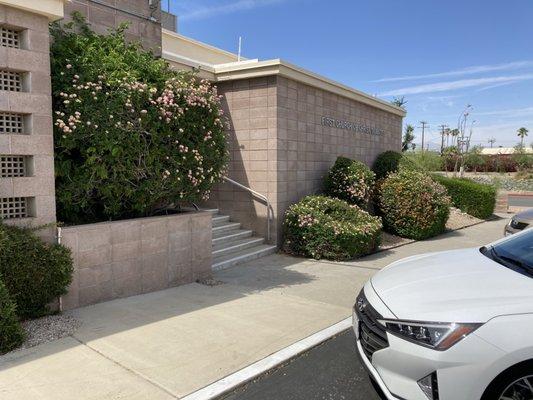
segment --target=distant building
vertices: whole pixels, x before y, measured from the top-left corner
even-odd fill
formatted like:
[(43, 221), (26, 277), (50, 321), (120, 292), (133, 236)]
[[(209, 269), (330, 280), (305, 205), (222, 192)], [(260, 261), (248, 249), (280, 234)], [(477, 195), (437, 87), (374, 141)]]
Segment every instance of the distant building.
[[(485, 148), (481, 150), (481, 154), (486, 155), (507, 155), (514, 154), (515, 152), (515, 148), (513, 147), (501, 147), (497, 148)], [(533, 149), (530, 147), (525, 147), (524, 150), (526, 153), (533, 154)]]

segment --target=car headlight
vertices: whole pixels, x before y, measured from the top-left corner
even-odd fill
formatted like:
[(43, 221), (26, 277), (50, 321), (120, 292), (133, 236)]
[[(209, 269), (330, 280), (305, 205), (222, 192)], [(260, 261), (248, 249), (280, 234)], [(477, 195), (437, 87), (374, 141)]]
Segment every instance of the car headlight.
[(482, 325), (474, 323), (446, 323), (424, 322), (419, 322), (395, 320), (379, 320), (389, 333), (421, 345), (437, 350), (446, 350), (464, 338)]

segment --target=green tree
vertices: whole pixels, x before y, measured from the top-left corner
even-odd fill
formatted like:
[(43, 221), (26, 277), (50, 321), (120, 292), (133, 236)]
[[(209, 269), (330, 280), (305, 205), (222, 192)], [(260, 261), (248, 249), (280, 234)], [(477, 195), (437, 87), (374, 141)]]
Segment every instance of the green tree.
[(521, 147), (524, 147), (524, 141), (526, 136), (527, 138), (529, 130), (524, 127), (520, 127), (517, 132), (519, 137), (521, 138)]
[(414, 132), (414, 128), (412, 125), (408, 124), (405, 128), (403, 137), (402, 142), (402, 151), (406, 151), (410, 148), (412, 143), (415, 138)]

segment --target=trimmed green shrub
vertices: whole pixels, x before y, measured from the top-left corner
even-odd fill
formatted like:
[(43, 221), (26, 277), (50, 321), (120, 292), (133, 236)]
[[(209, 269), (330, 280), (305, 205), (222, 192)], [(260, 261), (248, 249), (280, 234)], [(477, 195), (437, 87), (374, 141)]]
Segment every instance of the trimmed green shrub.
[(362, 162), (344, 157), (338, 157), (335, 163), (331, 168), (325, 178), (324, 187), (327, 195), (346, 201), (351, 204), (354, 204), (367, 209), (372, 192), (375, 179), (375, 174)]
[(451, 202), (443, 186), (433, 181), (430, 176), (420, 172), (401, 168), (400, 171), (391, 174), (381, 182), (379, 189), (378, 204), (383, 221), (386, 230), (403, 237), (419, 240), (434, 236), (443, 232), (449, 215)]
[(376, 179), (380, 179), (385, 178), (388, 174), (392, 172), (396, 172), (400, 167), (401, 162), (402, 158), (402, 153), (394, 151), (387, 151), (378, 155), (374, 163), (372, 168), (376, 175)]
[(226, 140), (221, 102), (216, 89), (209, 81), (198, 79), (195, 74), (171, 69), (166, 61), (142, 50), (139, 44), (125, 42), (125, 26), (104, 35), (93, 33), (80, 15), (74, 14), (75, 23), (53, 24), (51, 30), (52, 41), (51, 52), (54, 124), (55, 161), (58, 219), (70, 223), (84, 223), (155, 215), (163, 209), (207, 198), (213, 185), (221, 179), (227, 160)]
[(16, 314), (16, 306), (9, 296), (8, 291), (1, 279), (0, 281), (0, 354), (2, 354), (10, 351), (21, 345), (24, 340), (25, 335)]
[(284, 249), (289, 253), (318, 259), (323, 258), (335, 260), (341, 260), (350, 259), (371, 253), (376, 249), (380, 242), (382, 225), (379, 217), (372, 216), (357, 206), (349, 204), (345, 201), (324, 196), (307, 196), (298, 203), (293, 205), (285, 213), (285, 234)]
[(496, 202), (497, 190), (493, 185), (484, 184), (473, 181), (469, 179), (451, 178), (435, 174), (433, 177), (434, 180), (444, 186), (447, 190), (448, 194), (451, 198), (453, 205), (462, 211), (477, 218), (485, 219), (489, 217), (493, 214)]
[(66, 293), (67, 288), (71, 281), (73, 266), (70, 250), (63, 246), (55, 244), (48, 244), (44, 242), (28, 229), (19, 228), (0, 224), (0, 275), (11, 297), (17, 307), (17, 313), (21, 319), (43, 316), (49, 312), (48, 304), (57, 297)]

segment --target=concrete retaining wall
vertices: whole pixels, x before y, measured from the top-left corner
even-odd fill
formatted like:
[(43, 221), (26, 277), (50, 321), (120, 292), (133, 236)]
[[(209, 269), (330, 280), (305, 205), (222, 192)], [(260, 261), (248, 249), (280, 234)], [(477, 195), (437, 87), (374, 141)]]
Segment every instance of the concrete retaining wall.
[(59, 234), (61, 243), (72, 250), (75, 267), (72, 283), (67, 294), (62, 299), (62, 308), (67, 310), (117, 298), (155, 291), (191, 282), (211, 276), (212, 253), (211, 255), (212, 227), (211, 214), (206, 212), (192, 212), (174, 215), (82, 225), (60, 228)]

